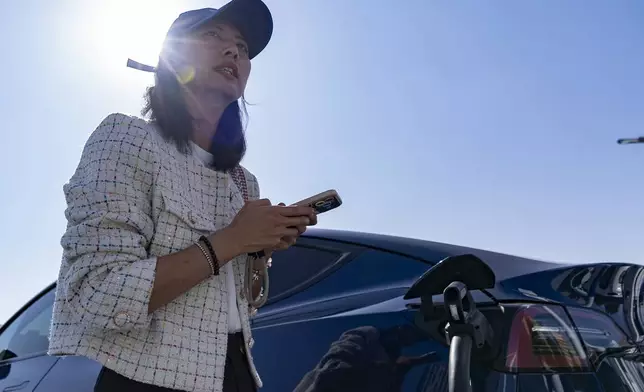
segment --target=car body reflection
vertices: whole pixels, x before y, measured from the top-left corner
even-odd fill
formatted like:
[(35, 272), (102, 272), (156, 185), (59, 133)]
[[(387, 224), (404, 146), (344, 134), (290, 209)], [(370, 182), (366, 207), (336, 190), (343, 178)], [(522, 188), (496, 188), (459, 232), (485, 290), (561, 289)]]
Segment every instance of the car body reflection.
[[(341, 315), (298, 323), (282, 325), (278, 328), (257, 329), (255, 333), (257, 343), (254, 348), (257, 365), (261, 370), (266, 389), (280, 391), (312, 392), (331, 391), (370, 391), (379, 392), (408, 391), (447, 391), (447, 364), (448, 350), (446, 346), (433, 340), (413, 323), (415, 310), (403, 309), (395, 313), (363, 314), (346, 317)], [(492, 373), (474, 364), (472, 371), (474, 391), (485, 391), (496, 390), (496, 385), (489, 385), (499, 380), (498, 374)], [(288, 345), (274, 346), (269, 342), (288, 341)], [(284, 366), (288, 366), (288, 372), (284, 372)], [(275, 355), (268, 354), (274, 350)]]

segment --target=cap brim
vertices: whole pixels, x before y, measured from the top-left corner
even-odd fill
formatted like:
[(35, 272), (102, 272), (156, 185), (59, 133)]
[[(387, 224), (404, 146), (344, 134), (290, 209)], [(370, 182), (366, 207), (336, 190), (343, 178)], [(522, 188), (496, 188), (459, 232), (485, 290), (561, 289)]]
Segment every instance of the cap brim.
[(193, 28), (198, 28), (214, 21), (220, 21), (229, 23), (238, 29), (244, 38), (248, 46), (250, 60), (258, 55), (268, 44), (271, 38), (273, 30), (273, 19), (270, 11), (264, 2), (260, 0), (232, 0), (218, 10), (215, 15), (200, 22)]

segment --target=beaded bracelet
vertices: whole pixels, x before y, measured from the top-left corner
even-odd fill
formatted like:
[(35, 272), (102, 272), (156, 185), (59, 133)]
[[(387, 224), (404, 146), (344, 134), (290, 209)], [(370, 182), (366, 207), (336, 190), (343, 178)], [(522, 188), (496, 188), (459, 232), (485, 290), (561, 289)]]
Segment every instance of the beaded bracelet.
[(217, 276), (220, 272), (220, 264), (213, 247), (212, 244), (208, 238), (202, 235), (199, 239), (199, 242), (203, 243), (206, 247), (208, 251), (210, 257), (209, 262), (212, 269), (213, 275)]
[(211, 273), (213, 276), (215, 272), (214, 265), (214, 264), (211, 257), (209, 253), (203, 245), (199, 241), (194, 244), (201, 250), (201, 251), (204, 257), (208, 263), (211, 269)]

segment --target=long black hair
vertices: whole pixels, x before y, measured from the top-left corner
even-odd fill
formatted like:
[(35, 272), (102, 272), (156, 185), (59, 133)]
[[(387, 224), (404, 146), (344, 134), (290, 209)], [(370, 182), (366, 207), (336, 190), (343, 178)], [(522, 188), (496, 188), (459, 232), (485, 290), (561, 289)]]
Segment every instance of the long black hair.
[[(192, 148), (190, 143), (193, 131), (193, 118), (190, 114), (182, 94), (182, 88), (176, 74), (165, 61), (160, 61), (156, 70), (156, 84), (147, 88), (144, 98), (145, 103), (141, 113), (155, 123), (161, 134), (165, 139), (174, 143), (179, 151), (185, 154), (190, 153)], [(246, 152), (245, 123), (247, 116), (245, 101), (241, 99), (230, 104), (224, 111), (218, 123), (217, 129), (211, 144), (210, 152), (213, 156), (212, 169), (227, 172), (237, 166), (243, 158)]]

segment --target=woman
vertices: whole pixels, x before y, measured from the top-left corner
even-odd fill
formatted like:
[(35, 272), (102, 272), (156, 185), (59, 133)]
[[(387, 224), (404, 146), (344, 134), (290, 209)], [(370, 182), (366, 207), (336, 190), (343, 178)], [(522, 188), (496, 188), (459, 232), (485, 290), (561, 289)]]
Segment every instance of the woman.
[(256, 262), (247, 254), (285, 249), (310, 225), (317, 223), (313, 211), (307, 207), (272, 206), (268, 200), (260, 200), (256, 178), (239, 165), (246, 149), (239, 103), (250, 72), (250, 60), (266, 47), (272, 32), (271, 11), (259, 0), (233, 0), (222, 8), (194, 10), (181, 14), (169, 29), (157, 68), (139, 66), (155, 72), (155, 85), (148, 90), (145, 111), (151, 121), (119, 114), (108, 115), (89, 138), (77, 169), (64, 189), (68, 206), (66, 213), (69, 225), (61, 241), (64, 253), (58, 281), (50, 341), (50, 355), (83, 355), (104, 365), (94, 391), (253, 391), (262, 386), (250, 352), (253, 344), (249, 322), (248, 263), (255, 262), (253, 280), (262, 281), (263, 259)]

